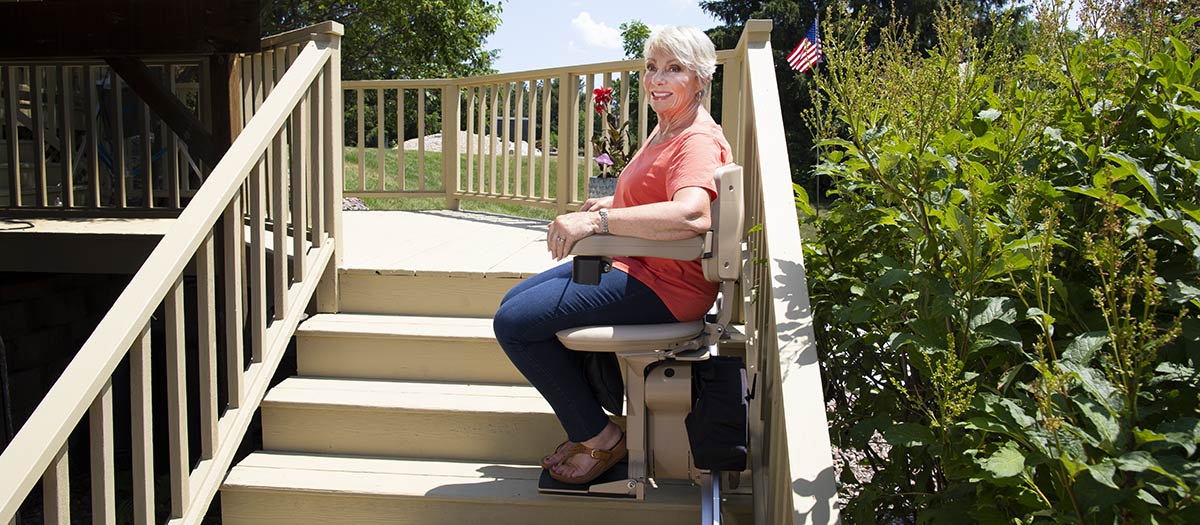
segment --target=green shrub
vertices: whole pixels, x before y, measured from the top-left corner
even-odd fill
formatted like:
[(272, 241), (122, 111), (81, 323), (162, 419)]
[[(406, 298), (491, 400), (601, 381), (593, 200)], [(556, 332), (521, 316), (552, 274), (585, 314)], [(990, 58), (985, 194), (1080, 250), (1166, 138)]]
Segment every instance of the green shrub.
[(1119, 523), (1200, 523), (1200, 465), (1196, 452), (1200, 437), (1200, 211), (1197, 198), (1200, 169), (1200, 65), (1196, 62), (1195, 18), (1182, 18), (1168, 8), (1154, 15), (1162, 30), (1156, 34), (1068, 30), (1061, 5), (1038, 5), (1029, 46), (1019, 53), (1008, 43), (1013, 24), (1002, 23), (990, 41), (973, 41), (970, 21), (949, 7), (938, 16), (939, 45), (926, 55), (917, 54), (903, 28), (888, 27), (880, 45), (870, 50), (861, 42), (867, 28), (861, 20), (824, 28), (828, 63), (817, 79), (820, 96), (806, 119), (822, 139), (818, 172), (833, 179), (835, 200), (826, 213), (805, 218), (818, 233), (804, 247), (835, 443), (856, 466), (843, 465), (840, 482), (848, 522)]

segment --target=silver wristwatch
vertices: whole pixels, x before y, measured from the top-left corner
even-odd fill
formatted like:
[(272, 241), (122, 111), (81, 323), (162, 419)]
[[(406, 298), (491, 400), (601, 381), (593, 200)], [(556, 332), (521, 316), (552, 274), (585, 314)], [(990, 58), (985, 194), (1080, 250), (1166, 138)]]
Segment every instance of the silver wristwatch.
[(600, 219), (600, 233), (605, 234), (609, 233), (608, 213), (607, 209), (601, 209), (598, 211)]

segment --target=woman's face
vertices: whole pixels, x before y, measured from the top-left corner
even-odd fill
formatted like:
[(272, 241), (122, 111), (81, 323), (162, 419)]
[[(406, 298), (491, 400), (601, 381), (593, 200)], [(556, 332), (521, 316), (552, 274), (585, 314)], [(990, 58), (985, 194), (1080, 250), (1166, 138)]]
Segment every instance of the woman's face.
[(672, 55), (660, 49), (653, 49), (645, 58), (645, 86), (651, 107), (658, 115), (660, 119), (669, 118), (694, 108), (699, 102), (697, 95), (701, 89), (700, 80), (694, 72), (688, 69)]

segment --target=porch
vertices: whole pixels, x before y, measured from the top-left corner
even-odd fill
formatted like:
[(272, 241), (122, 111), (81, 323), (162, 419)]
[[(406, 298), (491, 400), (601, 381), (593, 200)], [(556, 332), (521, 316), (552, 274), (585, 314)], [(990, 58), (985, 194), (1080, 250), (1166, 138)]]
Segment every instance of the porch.
[[(96, 124), (94, 107), (75, 125), (72, 96), (50, 96), (36, 79), (50, 79), (87, 101), (101, 67), (92, 64), (8, 65), (4, 72), (7, 115), (55, 103), (61, 118), (33, 121), (34, 153), (22, 149), (19, 119), (8, 118), (8, 204), (2, 214), (28, 221), (86, 215), (164, 220), (169, 224), (131, 283), (0, 459), (0, 510), (0, 523), (10, 519), (40, 480), (47, 522), (70, 522), (68, 437), (88, 413), (91, 513), (97, 522), (116, 522), (113, 432), (132, 434), (133, 522), (198, 523), (218, 493), (226, 522), (365, 520), (393, 519), (522, 522), (544, 520), (563, 500), (535, 496), (525, 471), (560, 440), (548, 408), (499, 353), (488, 320), (510, 286), (555, 264), (544, 252), (544, 221), (501, 214), (515, 205), (558, 213), (578, 207), (591, 171), (591, 89), (614, 86), (623, 117), (637, 120), (634, 148), (653, 126), (652, 115), (636, 85), (640, 63), (626, 61), (463, 79), (340, 81), (340, 25), (327, 23), (262, 40), (262, 52), (242, 55), (235, 66), (241, 88), (232, 100), (241, 130), (227, 153), (214, 165), (192, 161), (187, 147), (147, 103), (139, 109), (140, 143)], [(751, 407), (752, 464), (739, 487), (728, 492), (730, 516), (761, 523), (837, 521), (835, 490), (827, 433), (822, 397), (772, 63), (769, 21), (750, 22), (737, 49), (719, 52), (724, 89), (710, 101), (746, 174), (747, 225), (741, 323), (745, 336), (722, 349), (745, 357), (759, 393)], [(694, 487), (666, 483), (644, 502), (593, 502), (589, 508), (599, 521), (695, 522), (699, 506)], [(342, 196), (435, 201), (436, 211), (341, 212)], [(131, 427), (114, 429), (112, 377), (122, 363), (130, 365)], [(81, 161), (49, 162), (43, 132), (85, 145)], [(163, 347), (169, 387), (166, 399), (151, 397), (151, 343)], [(236, 455), (256, 412), (262, 415), (264, 450), (242, 459)], [(113, 152), (135, 142), (144, 154), (135, 161), (101, 164), (100, 146), (107, 140)], [(299, 374), (271, 387), (272, 376), (294, 340)], [(156, 469), (152, 437), (155, 428), (170, 435), (166, 464)], [(197, 342), (185, 338), (185, 301), (196, 305)], [(515, 118), (534, 123), (526, 136), (507, 124)], [(152, 322), (165, 325), (165, 341), (150, 341)], [(397, 147), (415, 126), (416, 150)], [(167, 421), (154, 421), (151, 406), (166, 404)], [(165, 472), (164, 494), (155, 495), (155, 471)], [(491, 212), (466, 211), (474, 202), (495, 206)], [(441, 152), (426, 148), (437, 130)], [(196, 369), (187, 368), (187, 355), (200, 355)], [(156, 516), (155, 498), (171, 508)], [(397, 440), (394, 429), (415, 429)], [(183, 287), (195, 275), (195, 293)], [(163, 320), (150, 319), (162, 304)]]

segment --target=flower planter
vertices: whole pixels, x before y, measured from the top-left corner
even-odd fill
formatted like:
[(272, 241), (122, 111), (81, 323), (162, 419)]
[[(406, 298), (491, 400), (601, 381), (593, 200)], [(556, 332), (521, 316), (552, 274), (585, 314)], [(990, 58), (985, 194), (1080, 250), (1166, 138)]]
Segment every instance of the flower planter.
[(617, 177), (603, 177), (591, 176), (588, 181), (588, 198), (596, 198), (614, 195), (617, 182)]

